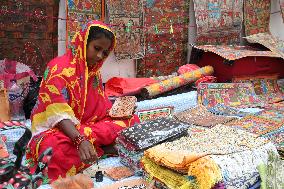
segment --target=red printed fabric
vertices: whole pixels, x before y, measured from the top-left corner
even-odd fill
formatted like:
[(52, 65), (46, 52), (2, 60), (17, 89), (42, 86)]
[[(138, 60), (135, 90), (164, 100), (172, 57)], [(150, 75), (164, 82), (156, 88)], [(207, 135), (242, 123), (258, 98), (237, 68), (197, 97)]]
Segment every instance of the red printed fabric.
[(243, 0), (194, 0), (194, 6), (197, 28), (197, 33), (196, 44), (200, 45), (209, 44), (213, 45), (220, 44), (240, 44), (240, 35), (242, 26), (243, 16)]
[[(149, 1), (145, 2), (145, 21), (144, 25), (147, 29), (145, 36), (146, 49), (144, 58), (137, 61), (137, 77), (148, 77), (165, 75), (169, 75), (174, 72), (182, 65), (186, 64), (187, 48), (188, 18), (188, 1), (184, 0), (177, 0), (175, 1), (166, 0), (162, 1)], [(171, 25), (173, 29), (171, 33), (171, 31)]]
[(270, 13), (271, 7), (271, 1), (269, 0), (245, 0), (244, 3), (244, 20), (245, 32), (246, 36), (247, 36), (259, 33), (269, 32)]

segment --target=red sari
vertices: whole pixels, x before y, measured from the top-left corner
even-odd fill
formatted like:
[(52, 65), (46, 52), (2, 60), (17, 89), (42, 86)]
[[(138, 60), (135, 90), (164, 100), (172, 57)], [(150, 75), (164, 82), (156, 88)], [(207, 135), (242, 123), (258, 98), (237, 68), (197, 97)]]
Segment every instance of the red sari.
[[(48, 65), (40, 88), (38, 101), (33, 110), (32, 115), (32, 129), (35, 134), (31, 141), (27, 150), (27, 159), (32, 171), (34, 171), (38, 156), (49, 147), (53, 147), (53, 155), (48, 166), (48, 177), (53, 181), (61, 177), (72, 176), (91, 165), (84, 164), (80, 159), (79, 154), (69, 137), (55, 127), (61, 120), (68, 119), (74, 123), (81, 134), (86, 136), (89, 141), (94, 145), (99, 157), (103, 155), (104, 153), (101, 147), (114, 143), (118, 132), (124, 128), (130, 126), (140, 120), (135, 116), (127, 120), (112, 120), (107, 113), (111, 107), (111, 103), (105, 94), (103, 88), (101, 76), (99, 70), (104, 61), (98, 63), (94, 68), (88, 68), (86, 61), (86, 45), (90, 27), (97, 26), (110, 31), (108, 27), (100, 22), (92, 22), (75, 35), (72, 41), (73, 47), (65, 55), (53, 59)], [(111, 49), (112, 51), (116, 41), (113, 41)]]

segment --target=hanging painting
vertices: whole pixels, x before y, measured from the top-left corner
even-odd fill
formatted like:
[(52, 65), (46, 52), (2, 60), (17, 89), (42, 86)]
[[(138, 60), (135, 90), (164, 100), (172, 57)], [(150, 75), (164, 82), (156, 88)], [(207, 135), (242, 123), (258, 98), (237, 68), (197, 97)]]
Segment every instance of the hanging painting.
[(112, 26), (116, 35), (117, 43), (115, 50), (115, 54), (117, 59), (135, 59), (142, 58), (145, 53), (144, 29), (143, 28), (144, 21), (143, 12), (143, 0), (128, 0), (126, 4), (124, 0), (108, 0), (107, 3), (109, 14), (109, 22)]
[(42, 76), (48, 62), (57, 55), (58, 41), (57, 43), (58, 21), (57, 21), (58, 13), (59, 5), (57, 1), (51, 0), (43, 0), (39, 1), (35, 0), (28, 1), (20, 0), (15, 1), (13, 0), (1, 0), (1, 5), (0, 10), (1, 14), (0, 19), (0, 60), (5, 58), (23, 63), (31, 67), (34, 72), (39, 76)]
[(247, 36), (259, 33), (269, 32), (270, 12), (271, 5), (271, 1), (269, 0), (246, 0), (244, 4), (244, 18), (245, 32), (246, 36)]
[(200, 45), (203, 44), (210, 44), (214, 45), (219, 44), (240, 44), (240, 35), (242, 27), (243, 15), (243, 0), (194, 0), (194, 8), (196, 20), (197, 29), (197, 33), (196, 44)]
[(174, 72), (182, 65), (186, 64), (187, 47), (188, 19), (188, 5), (189, 1), (183, 0), (178, 0), (174, 1), (168, 0), (161, 1), (147, 0), (144, 5), (145, 19), (144, 27), (146, 32), (145, 33), (145, 42), (146, 46), (145, 57), (137, 61), (137, 77), (148, 77), (165, 75), (169, 75)]
[(66, 31), (67, 36), (66, 43), (68, 48), (69, 42), (70, 42), (77, 31), (82, 28), (83, 25), (92, 20), (102, 20), (104, 13), (104, 0), (66, 0), (67, 6), (67, 14)]

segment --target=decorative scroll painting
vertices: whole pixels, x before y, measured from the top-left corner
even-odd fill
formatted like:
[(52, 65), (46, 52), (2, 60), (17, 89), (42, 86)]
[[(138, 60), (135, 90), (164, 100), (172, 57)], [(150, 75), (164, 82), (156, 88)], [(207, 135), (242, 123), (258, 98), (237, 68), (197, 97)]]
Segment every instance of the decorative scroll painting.
[(194, 0), (194, 6), (196, 21), (197, 29), (197, 33), (196, 44), (200, 45), (207, 44), (239, 44), (240, 40), (240, 35), (242, 27), (243, 15), (243, 0)]
[(1, 11), (0, 22), (0, 60), (6, 58), (10, 60), (14, 60), (25, 64), (32, 68), (35, 73), (39, 76), (42, 76), (48, 62), (53, 58), (57, 56), (58, 37), (58, 23), (57, 19), (53, 19), (53, 17), (58, 17), (58, 12), (59, 4), (52, 0), (43, 0), (39, 1), (33, 0), (28, 1), (20, 0), (15, 1), (13, 0), (1, 0), (0, 13)]
[(260, 33), (256, 34), (245, 37), (249, 42), (254, 43), (258, 43), (264, 46), (273, 52), (277, 54), (281, 57), (284, 58), (284, 41), (281, 40), (268, 33)]
[(187, 49), (187, 45), (188, 21), (188, 10), (189, 12), (188, 3), (190, 1), (184, 0), (174, 0), (176, 1), (169, 0), (159, 1), (147, 0), (144, 5), (145, 15), (145, 21), (144, 26), (147, 32), (145, 32), (145, 42), (146, 46), (145, 53), (145, 58), (137, 60), (137, 77), (148, 77), (165, 75), (169, 75), (177, 70), (181, 65), (186, 64)]
[(259, 33), (269, 32), (270, 13), (271, 5), (271, 0), (245, 0), (244, 3), (244, 20), (245, 32), (246, 36), (247, 36)]
[(66, 42), (68, 48), (69, 41), (70, 42), (77, 31), (82, 28), (83, 25), (92, 20), (101, 20), (102, 18), (103, 13), (102, 9), (104, 0), (66, 0), (67, 6), (67, 16), (68, 20), (66, 23), (66, 30), (67, 37)]
[(127, 3), (123, 0), (107, 0), (107, 4), (109, 11), (109, 23), (113, 25), (113, 26), (117, 41), (117, 44), (115, 50), (115, 54), (117, 59), (135, 59), (142, 58), (145, 53), (145, 42), (143, 26), (144, 22), (143, 11), (143, 0), (133, 0), (127, 1)]
[(284, 23), (284, 0), (279, 0), (279, 2), (281, 10), (283, 21)]
[(212, 52), (228, 60), (235, 60), (250, 56), (254, 56), (259, 57), (263, 56), (266, 57), (280, 57), (280, 55), (274, 52), (270, 51), (260, 51), (257, 49), (252, 48), (247, 46), (239, 46), (221, 45), (203, 45), (199, 46), (193, 46), (196, 48), (204, 51), (207, 52), (207, 51)]

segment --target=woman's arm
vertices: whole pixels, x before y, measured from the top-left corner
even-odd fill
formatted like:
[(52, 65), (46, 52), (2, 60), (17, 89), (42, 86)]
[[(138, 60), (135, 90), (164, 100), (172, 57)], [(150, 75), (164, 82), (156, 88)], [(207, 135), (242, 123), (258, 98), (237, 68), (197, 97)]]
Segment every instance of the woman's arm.
[[(97, 161), (97, 154), (94, 147), (88, 140), (85, 140), (79, 144), (78, 149), (79, 155), (82, 161), (87, 164), (90, 164)], [(76, 129), (75, 124), (70, 120), (67, 119), (60, 121), (57, 127), (67, 136), (73, 141), (80, 135), (79, 131)]]

